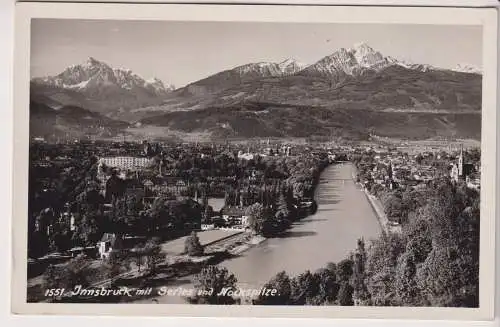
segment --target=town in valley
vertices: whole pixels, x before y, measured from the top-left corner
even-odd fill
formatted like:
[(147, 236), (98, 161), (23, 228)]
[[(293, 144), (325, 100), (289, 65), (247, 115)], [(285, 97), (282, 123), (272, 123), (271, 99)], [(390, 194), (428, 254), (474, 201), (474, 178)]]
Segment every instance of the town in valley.
[(210, 305), (309, 305), (411, 307), (479, 307), (479, 234), (481, 181), (482, 91), (482, 26), (295, 23), (68, 20), (32, 19), (31, 50), (28, 210), (27, 222), (27, 301), (31, 303), (110, 303)]
[[(194, 276), (206, 267), (238, 256), (270, 238), (286, 238), (288, 232), (308, 217), (317, 215), (318, 204), (314, 196), (323, 172), (335, 166), (349, 166), (352, 175), (348, 176), (371, 208), (383, 235), (401, 235), (418, 208), (428, 195), (443, 186), (459, 189), (473, 199), (478, 197), (480, 186), (480, 150), (476, 147), (465, 148), (463, 143), (428, 142), (419, 148), (404, 141), (397, 143), (366, 142), (344, 145), (331, 142), (289, 143), (267, 139), (250, 142), (232, 142), (220, 143), (206, 142), (170, 144), (145, 140), (135, 142), (80, 140), (50, 143), (36, 137), (30, 144), (30, 201), (28, 283), (28, 296), (34, 301), (57, 300), (57, 296), (47, 297), (44, 287), (48, 283), (57, 285), (71, 278), (87, 287), (164, 287), (182, 276)], [(80, 296), (80, 301), (103, 300), (102, 297)], [(129, 302), (136, 298), (128, 296), (107, 296)], [(76, 299), (61, 296), (60, 300)]]

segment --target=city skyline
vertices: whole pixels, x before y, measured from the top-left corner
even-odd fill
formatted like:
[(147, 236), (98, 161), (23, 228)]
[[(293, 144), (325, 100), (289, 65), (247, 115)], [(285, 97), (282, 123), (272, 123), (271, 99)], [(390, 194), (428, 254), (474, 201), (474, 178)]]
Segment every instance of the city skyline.
[(481, 69), (482, 30), (480, 26), (402, 25), (378, 24), (273, 23), (197, 22), (121, 21), (105, 21), (37, 19), (32, 21), (31, 78), (59, 74), (68, 66), (83, 63), (89, 56), (104, 62), (115, 68), (129, 69), (146, 79), (157, 77), (165, 83), (180, 87), (219, 72), (249, 63), (262, 62), (279, 62), (291, 58), (309, 65), (341, 48), (349, 48), (360, 42), (366, 43), (385, 56), (390, 56), (399, 60), (451, 69), (459, 65), (470, 65)]

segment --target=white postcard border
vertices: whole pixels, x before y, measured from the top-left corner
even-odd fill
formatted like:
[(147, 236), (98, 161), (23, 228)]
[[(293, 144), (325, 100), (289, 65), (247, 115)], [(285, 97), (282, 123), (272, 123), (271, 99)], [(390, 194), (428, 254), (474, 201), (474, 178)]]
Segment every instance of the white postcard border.
[[(80, 315), (88, 314), (111, 315), (186, 316), (263, 317), (281, 317), (285, 318), (300, 317), (392, 319), (407, 318), (420, 319), (493, 320), (494, 310), (495, 250), (496, 188), (497, 109), (497, 11), (493, 9), (478, 9), (403, 7), (314, 7), (261, 5), (257, 6), (196, 5), (116, 4), (18, 3), (16, 7), (14, 82), (14, 138), (13, 205), (12, 232), (13, 238), (12, 269), (12, 312), (20, 314), (47, 314)], [(467, 25), (483, 25), (483, 61), (482, 146), (480, 266), (480, 308), (450, 308), (360, 307), (322, 306), (318, 307), (252, 306), (173, 305), (119, 304), (70, 304), (26, 303), (27, 204), (28, 166), (28, 151), (30, 56), (30, 21), (33, 18), (151, 20), (202, 21), (306, 22), (412, 24)]]

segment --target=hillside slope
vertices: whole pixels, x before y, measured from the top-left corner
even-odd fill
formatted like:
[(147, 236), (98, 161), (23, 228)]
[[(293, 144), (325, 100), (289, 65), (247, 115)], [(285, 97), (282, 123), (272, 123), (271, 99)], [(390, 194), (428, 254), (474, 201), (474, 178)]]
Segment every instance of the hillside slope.
[(361, 109), (357, 110), (341, 109), (332, 110), (319, 107), (311, 107), (256, 103), (248, 103), (244, 105), (221, 107), (214, 107), (189, 111), (178, 111), (147, 118), (141, 120), (141, 124), (167, 127), (171, 129), (189, 133), (209, 132), (215, 138), (287, 137), (329, 136), (356, 139), (367, 139), (371, 133), (380, 136), (414, 139), (443, 138), (469, 138), (480, 139), (481, 115), (474, 113), (441, 114), (420, 112), (415, 113), (399, 112), (387, 112)]
[(56, 110), (46, 105), (32, 101), (30, 104), (30, 137), (42, 137), (47, 139), (51, 139), (60, 137), (67, 138), (79, 138), (91, 135), (97, 137), (111, 137), (123, 132), (130, 124), (120, 121), (114, 120), (97, 113), (75, 106), (63, 106)]

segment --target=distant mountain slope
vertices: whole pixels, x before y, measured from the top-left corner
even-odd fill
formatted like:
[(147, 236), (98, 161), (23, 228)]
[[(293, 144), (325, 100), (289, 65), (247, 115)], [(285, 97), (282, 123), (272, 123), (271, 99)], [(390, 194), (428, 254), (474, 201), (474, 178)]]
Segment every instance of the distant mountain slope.
[(51, 138), (58, 137), (81, 137), (89, 135), (109, 137), (121, 132), (130, 125), (128, 123), (111, 119), (98, 113), (74, 106), (63, 106), (58, 109), (54, 109), (44, 104), (32, 101), (30, 104), (30, 137), (37, 137)]
[(209, 132), (214, 138), (237, 137), (247, 138), (254, 137), (287, 137), (332, 136), (356, 139), (367, 139), (370, 134), (375, 134), (380, 136), (422, 139), (437, 137), (480, 138), (481, 122), (481, 116), (476, 113), (448, 114), (392, 112), (384, 112), (364, 109), (356, 110), (343, 109), (333, 110), (317, 107), (292, 106), (275, 104), (248, 103), (243, 105), (174, 112), (143, 119), (142, 124), (168, 127), (170, 129), (190, 133)]
[(295, 74), (303, 69), (305, 65), (293, 59), (287, 59), (279, 63), (263, 62), (247, 64), (223, 71), (192, 83), (174, 93), (186, 96), (195, 95), (193, 96), (205, 95), (213, 93), (250, 81), (258, 80), (262, 78), (275, 77), (281, 77)]
[(459, 64), (452, 70), (459, 72), (469, 73), (474, 74), (481, 74), (482, 76), (482, 70), (472, 65), (464, 64)]
[[(166, 111), (196, 109), (210, 107), (231, 106), (245, 101), (278, 103), (295, 105), (320, 106), (327, 108), (384, 110), (395, 109), (402, 111), (448, 111), (453, 112), (480, 111), (482, 94), (482, 75), (462, 73), (448, 70), (423, 71), (409, 69), (398, 65), (387, 67), (378, 71), (365, 71), (364, 75), (354, 76), (343, 74), (341, 80), (332, 80), (317, 76), (310, 76), (301, 74), (283, 77), (270, 77), (242, 82), (219, 91), (215, 94), (202, 96), (180, 97), (171, 97), (162, 108)], [(162, 107), (158, 107), (155, 111), (161, 111)]]
[(106, 113), (116, 110), (125, 110), (144, 106), (161, 104), (165, 96), (173, 90), (173, 86), (166, 86), (158, 79), (145, 80), (138, 75), (127, 69), (115, 69), (104, 63), (93, 58), (89, 58), (85, 63), (68, 67), (58, 75), (32, 79), (31, 90), (33, 96), (44, 96), (56, 101), (71, 105), (76, 104), (95, 111)]

